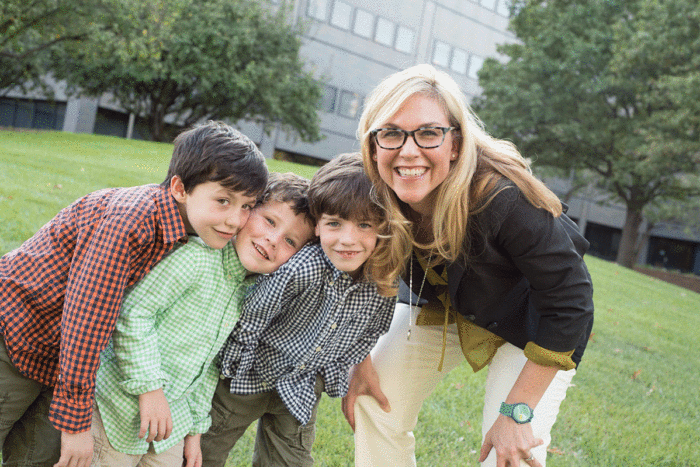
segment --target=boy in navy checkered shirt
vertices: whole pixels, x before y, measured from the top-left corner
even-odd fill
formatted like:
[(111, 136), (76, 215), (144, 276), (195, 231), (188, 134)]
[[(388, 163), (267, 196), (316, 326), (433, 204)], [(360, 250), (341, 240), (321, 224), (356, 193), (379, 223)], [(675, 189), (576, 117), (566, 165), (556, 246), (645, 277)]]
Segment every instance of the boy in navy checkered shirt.
[(308, 195), (311, 211), (317, 222), (316, 233), (320, 241), (307, 245), (274, 273), (260, 277), (245, 299), (239, 321), (220, 354), (222, 378), (213, 400), (212, 425), (201, 441), (204, 466), (224, 466), (230, 451), (249, 425), (259, 418), (253, 466), (289, 465), (312, 466), (311, 449), (315, 434), (315, 416), (322, 391), (332, 397), (343, 397), (348, 390), (349, 368), (364, 360), (381, 335), (388, 330), (393, 313), (400, 263), (392, 253), (396, 240), (383, 209), (372, 200), (372, 184), (365, 174), (360, 154), (345, 154), (337, 157), (320, 169), (312, 179)]

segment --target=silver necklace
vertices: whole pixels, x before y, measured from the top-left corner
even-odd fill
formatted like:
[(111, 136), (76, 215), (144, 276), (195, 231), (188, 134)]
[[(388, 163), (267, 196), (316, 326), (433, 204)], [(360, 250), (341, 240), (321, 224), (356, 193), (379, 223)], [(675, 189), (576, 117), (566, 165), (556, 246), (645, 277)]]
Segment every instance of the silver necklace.
[[(410, 340), (411, 332), (411, 321), (413, 310), (412, 302), (413, 290), (413, 279), (412, 281), (413, 276), (412, 272), (413, 268), (413, 264), (411, 263), (409, 273), (409, 287), (410, 291), (409, 296), (409, 318), (407, 336), (407, 340)], [(419, 304), (425, 282), (428, 272), (427, 270), (430, 265), (430, 261), (432, 260), (432, 250), (431, 250), (426, 267), (424, 271), (424, 275), (419, 292), (417, 301), (416, 306)], [(420, 267), (420, 262), (418, 261), (418, 257), (416, 254), (416, 259)]]

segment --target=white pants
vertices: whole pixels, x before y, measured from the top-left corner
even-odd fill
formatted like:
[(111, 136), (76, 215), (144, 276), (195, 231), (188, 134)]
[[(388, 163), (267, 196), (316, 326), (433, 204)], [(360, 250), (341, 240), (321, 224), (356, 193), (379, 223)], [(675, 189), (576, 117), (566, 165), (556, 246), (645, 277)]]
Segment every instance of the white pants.
[[(410, 313), (409, 306), (398, 303), (389, 332), (381, 338), (372, 352), (372, 360), (379, 377), (382, 390), (389, 400), (391, 412), (386, 414), (371, 396), (358, 397), (355, 407), (355, 467), (395, 466), (400, 467), (416, 466), (414, 428), (423, 402), (432, 392), (445, 375), (464, 360), (455, 324), (448, 327), (446, 351), (442, 372), (436, 371), (442, 350), (443, 326), (412, 326), (410, 340), (406, 339)], [(500, 406), (512, 388), (527, 359), (522, 350), (510, 344), (504, 344), (497, 352), (489, 367), (485, 391), (482, 425), (482, 439), (497, 418)], [(545, 466), (546, 450), (551, 440), (550, 432), (575, 371), (559, 371), (537, 406), (532, 424), (534, 437), (543, 439), (546, 444), (532, 449), (532, 454)], [(493, 449), (483, 466), (496, 467), (496, 455)], [(470, 394), (460, 394), (456, 397), (468, 398)], [(479, 453), (480, 445), (473, 448)], [(527, 463), (521, 462), (521, 466), (527, 467)], [(415, 310), (412, 319), (415, 324)]]

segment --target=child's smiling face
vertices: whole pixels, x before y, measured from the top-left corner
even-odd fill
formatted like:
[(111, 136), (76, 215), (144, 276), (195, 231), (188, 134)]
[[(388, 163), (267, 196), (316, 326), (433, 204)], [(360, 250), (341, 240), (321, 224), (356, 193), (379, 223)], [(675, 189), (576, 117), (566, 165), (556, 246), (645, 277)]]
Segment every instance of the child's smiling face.
[(242, 265), (251, 273), (269, 274), (275, 271), (313, 238), (313, 226), (304, 214), (295, 214), (290, 204), (279, 201), (269, 201), (253, 209), (248, 221), (234, 240), (237, 253)]
[(233, 191), (217, 182), (210, 181), (196, 185), (189, 193), (185, 192), (184, 187), (179, 177), (175, 176), (171, 182), (171, 192), (178, 204), (188, 234), (197, 234), (210, 248), (221, 249), (233, 238), (246, 223), (252, 208), (255, 204), (256, 198), (249, 196), (242, 192)]
[(317, 223), (316, 233), (319, 237), (322, 248), (330, 260), (339, 270), (347, 273), (354, 279), (358, 279), (364, 264), (371, 255), (377, 244), (377, 222), (370, 220), (348, 220), (340, 217), (323, 214)]

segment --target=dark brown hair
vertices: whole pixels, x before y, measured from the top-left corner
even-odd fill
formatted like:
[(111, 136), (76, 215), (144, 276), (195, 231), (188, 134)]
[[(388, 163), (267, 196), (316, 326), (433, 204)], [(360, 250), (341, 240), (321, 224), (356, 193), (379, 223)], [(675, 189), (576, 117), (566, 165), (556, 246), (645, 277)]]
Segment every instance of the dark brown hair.
[(269, 176), (267, 185), (264, 192), (258, 197), (256, 205), (263, 204), (272, 201), (276, 201), (286, 203), (290, 205), (295, 215), (303, 214), (313, 226), (314, 220), (310, 211), (308, 195), (310, 180), (291, 172), (283, 173), (272, 172)]
[(373, 191), (373, 185), (364, 170), (361, 155), (357, 153), (348, 153), (337, 156), (318, 170), (312, 179), (309, 191), (309, 200), (312, 214), (317, 220), (324, 214), (338, 216), (344, 219), (353, 220), (371, 219), (381, 222), (385, 217), (384, 209), (374, 200)]
[(248, 196), (257, 196), (262, 192), (267, 184), (268, 172), (264, 156), (250, 139), (234, 128), (222, 122), (208, 121), (179, 134), (174, 141), (174, 148), (167, 176), (161, 186), (168, 186), (173, 176), (178, 176), (182, 181), (186, 192), (191, 192), (197, 185), (211, 181), (216, 182), (231, 190), (244, 193)]

